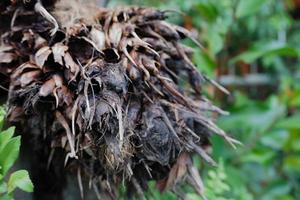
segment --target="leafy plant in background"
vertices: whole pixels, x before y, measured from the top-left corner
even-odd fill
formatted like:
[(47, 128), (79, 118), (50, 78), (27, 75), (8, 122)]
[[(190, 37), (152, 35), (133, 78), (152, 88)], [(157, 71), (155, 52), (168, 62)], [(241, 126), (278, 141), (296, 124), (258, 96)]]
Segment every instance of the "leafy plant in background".
[[(204, 180), (205, 184), (205, 194), (208, 200), (253, 200), (252, 195), (248, 192), (246, 187), (243, 184), (238, 187), (232, 187), (229, 183), (230, 178), (226, 172), (226, 168), (222, 159), (220, 159), (218, 163), (218, 167), (209, 169), (205, 174)], [(148, 192), (147, 199), (152, 200), (156, 199), (165, 200), (176, 200), (177, 198), (173, 193), (169, 192), (163, 193), (165, 194), (160, 194), (155, 188), (155, 183), (150, 181), (149, 187), (152, 189)], [(185, 186), (181, 186), (185, 191), (185, 198), (189, 200), (202, 200), (200, 196), (194, 191), (189, 187)], [(198, 158), (195, 158), (196, 162), (200, 162)]]
[[(226, 109), (230, 111), (231, 115), (219, 118), (219, 125), (231, 134), (243, 142), (244, 146), (234, 151), (217, 138), (213, 138), (212, 142), (214, 146), (214, 159), (221, 157), (225, 160), (222, 174), (218, 169), (206, 172), (204, 183), (207, 189), (207, 195), (212, 199), (222, 198), (232, 199), (289, 200), (300, 199), (300, 92), (299, 70), (300, 60), (300, 23), (291, 17), (289, 11), (292, 7), (292, 0), (192, 0), (188, 1), (176, 0), (126, 0), (128, 4), (139, 4), (154, 6), (166, 9), (180, 10), (187, 15), (182, 17), (175, 14), (170, 14), (170, 20), (174, 21), (199, 34), (199, 40), (205, 45), (205, 50), (196, 50), (194, 60), (200, 69), (212, 77), (224, 72), (235, 71), (235, 75), (243, 76), (249, 74), (249, 68), (255, 66), (256, 72), (251, 76), (255, 79), (257, 71), (261, 71), (268, 75), (268, 84), (272, 87), (271, 91), (265, 87), (259, 88), (250, 85), (250, 91), (242, 87), (230, 86), (234, 93), (229, 99), (229, 103), (223, 96), (219, 103)], [(214, 180), (223, 183), (225, 191), (214, 193), (215, 190), (210, 191), (210, 186)], [(185, 188), (190, 199), (200, 199), (193, 192)], [(119, 4), (120, 0), (111, 0), (109, 6)], [(161, 198), (173, 199), (167, 194)], [(261, 95), (264, 91), (268, 95)]]
[(233, 198), (226, 198), (226, 192), (230, 191), (231, 188), (230, 187), (226, 182), (228, 177), (227, 176), (224, 169), (224, 165), (223, 162), (220, 162), (217, 169), (215, 170), (209, 170), (207, 174), (206, 187), (206, 194), (208, 199), (223, 200), (233, 200)]
[(1, 131), (3, 126), (4, 116), (5, 112), (3, 108), (0, 107), (0, 200), (8, 200), (13, 199), (13, 194), (16, 188), (20, 189), (27, 192), (33, 192), (33, 185), (26, 170), (20, 170), (10, 173), (9, 171), (15, 162), (18, 157), (19, 153), (20, 145), (20, 136), (13, 137), (14, 133), (14, 127), (9, 128), (6, 130)]
[[(205, 181), (204, 179), (205, 185), (205, 192), (207, 199), (212, 200), (253, 200), (253, 197), (251, 195), (243, 185), (241, 185), (238, 187), (234, 188), (229, 184), (229, 180), (232, 178), (227, 175), (226, 168), (224, 165), (224, 162), (221, 158), (218, 163), (218, 167), (213, 169), (209, 169), (206, 174)], [(195, 193), (191, 193), (193, 192), (187, 194), (187, 199), (196, 200), (201, 200), (201, 198)]]
[[(264, 200), (279, 199), (299, 199), (299, 182), (300, 178), (299, 163), (300, 159), (299, 148), (299, 133), (300, 128), (299, 123), (299, 114), (295, 114), (290, 116), (286, 116), (288, 112), (288, 107), (277, 96), (273, 96), (264, 102), (253, 101), (248, 99), (243, 96), (238, 96), (236, 104), (231, 108), (234, 114), (229, 117), (221, 118), (219, 124), (229, 132), (235, 132), (240, 134), (242, 139), (245, 143), (245, 147), (235, 152), (230, 152), (222, 153), (227, 148), (216, 138), (214, 141), (214, 147), (216, 147), (215, 156), (221, 156), (227, 160), (229, 167), (228, 173), (231, 177), (231, 184), (234, 185), (234, 180), (238, 181), (236, 186), (241, 185), (246, 185), (251, 192), (256, 198)], [(239, 127), (235, 126), (239, 123)]]

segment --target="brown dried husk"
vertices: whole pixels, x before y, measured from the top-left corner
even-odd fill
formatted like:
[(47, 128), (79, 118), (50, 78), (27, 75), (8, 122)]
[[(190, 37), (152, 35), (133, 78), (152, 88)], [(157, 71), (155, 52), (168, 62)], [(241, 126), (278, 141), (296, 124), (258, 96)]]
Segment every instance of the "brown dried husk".
[[(194, 151), (210, 164), (215, 164), (206, 151), (210, 135), (215, 133), (223, 137), (231, 144), (239, 143), (228, 136), (212, 122), (213, 113), (225, 113), (210, 103), (201, 92), (201, 88), (206, 80), (223, 90), (226, 90), (201, 74), (190, 60), (193, 53), (192, 49), (180, 43), (181, 40), (192, 36), (186, 29), (166, 22), (167, 12), (157, 10), (152, 8), (126, 7), (111, 9), (98, 8), (83, 1), (58, 1), (50, 0), (36, 1), (6, 0), (0, 2), (0, 31), (1, 35), (0, 64), (1, 86), (8, 87), (9, 121), (21, 123), (24, 130), (34, 138), (34, 149), (40, 144), (48, 144), (39, 148), (48, 149), (44, 156), (48, 156), (48, 167), (57, 164), (52, 161), (54, 149), (64, 149), (65, 165), (78, 173), (79, 181), (82, 176), (89, 177), (98, 198), (117, 198), (120, 184), (125, 183), (127, 195), (132, 196), (136, 190), (142, 199), (149, 180), (156, 180), (158, 188), (162, 191), (175, 188), (176, 184), (185, 181), (194, 187), (204, 199), (202, 182), (198, 172), (191, 161), (191, 155)], [(179, 195), (179, 190), (174, 190)]]

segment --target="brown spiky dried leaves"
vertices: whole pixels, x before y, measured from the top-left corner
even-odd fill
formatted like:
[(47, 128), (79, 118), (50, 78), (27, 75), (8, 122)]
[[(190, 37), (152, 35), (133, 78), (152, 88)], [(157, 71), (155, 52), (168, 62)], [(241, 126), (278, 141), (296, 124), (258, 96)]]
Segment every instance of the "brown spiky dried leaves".
[[(147, 179), (159, 180), (158, 184), (159, 190), (171, 189), (182, 178), (195, 187), (202, 196), (203, 190), (199, 174), (192, 164), (190, 152), (198, 153), (208, 163), (215, 164), (203, 148), (208, 142), (208, 138), (211, 133), (219, 134), (232, 144), (237, 143), (214, 124), (208, 113), (223, 113), (220, 109), (212, 105), (201, 93), (201, 87), (207, 78), (200, 74), (191, 61), (192, 49), (181, 44), (180, 40), (190, 36), (189, 32), (183, 28), (165, 22), (166, 13), (150, 8), (138, 8), (99, 9), (94, 13), (85, 13), (90, 10), (78, 9), (91, 17), (87, 19), (71, 13), (66, 0), (53, 7), (53, 1), (29, 1), (30, 6), (22, 1), (4, 1), (0, 3), (1, 15), (1, 25), (0, 72), (6, 79), (0, 82), (5, 85), (10, 78), (9, 91), (10, 121), (23, 121), (33, 116), (40, 116), (43, 129), (42, 133), (52, 140), (51, 148), (64, 148), (66, 153), (65, 164), (72, 163), (91, 178), (98, 187), (102, 187), (101, 191), (114, 192), (123, 179), (127, 186), (135, 188), (141, 194), (146, 188)], [(83, 4), (75, 6), (72, 0), (72, 7), (85, 6)], [(43, 4), (51, 6), (45, 9)], [(67, 11), (69, 16), (64, 16)]]

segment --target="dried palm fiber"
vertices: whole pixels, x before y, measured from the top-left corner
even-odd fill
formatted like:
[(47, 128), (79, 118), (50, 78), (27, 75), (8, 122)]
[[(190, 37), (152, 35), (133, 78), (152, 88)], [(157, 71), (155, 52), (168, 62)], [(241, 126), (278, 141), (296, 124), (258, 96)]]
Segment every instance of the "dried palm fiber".
[(223, 88), (199, 73), (190, 59), (193, 53), (192, 49), (180, 43), (181, 39), (192, 37), (187, 29), (165, 22), (166, 12), (150, 8), (131, 7), (112, 9), (98, 8), (83, 1), (27, 0), (5, 0), (0, 2), (0, 30), (1, 36), (0, 59), (1, 86), (9, 86), (8, 98), (9, 110), (8, 119), (12, 122), (19, 122), (25, 130), (35, 130), (35, 145), (48, 141), (41, 149), (47, 149), (47, 167), (57, 164), (52, 159), (56, 149), (64, 150), (65, 165), (78, 172), (79, 185), (82, 191), (81, 176), (89, 177), (98, 198), (108, 198), (115, 199), (118, 195), (118, 188), (122, 182), (126, 185), (128, 196), (134, 195), (135, 191), (143, 198), (143, 191), (147, 190), (147, 180), (156, 180), (159, 190), (174, 189), (176, 184), (182, 180), (192, 185), (204, 199), (203, 189), (200, 177), (190, 157), (193, 152), (199, 154), (204, 160), (213, 165), (215, 164), (203, 148), (209, 144), (209, 136), (214, 133), (221, 136), (232, 145), (238, 142), (228, 136), (213, 123), (212, 113), (225, 113), (210, 103), (200, 91), (204, 82), (208, 81), (226, 92)]

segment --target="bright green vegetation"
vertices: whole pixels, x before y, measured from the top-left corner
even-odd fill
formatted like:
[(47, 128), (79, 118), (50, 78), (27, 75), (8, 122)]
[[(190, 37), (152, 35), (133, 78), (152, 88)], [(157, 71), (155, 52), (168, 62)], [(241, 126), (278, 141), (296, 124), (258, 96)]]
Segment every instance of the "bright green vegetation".
[(1, 106), (0, 109), (0, 200), (9, 200), (13, 199), (14, 191), (18, 188), (24, 191), (29, 192), (33, 192), (33, 185), (26, 170), (20, 170), (11, 172), (11, 168), (17, 159), (19, 155), (20, 143), (20, 136), (13, 137), (15, 129), (12, 127), (5, 130), (2, 130), (5, 111)]

